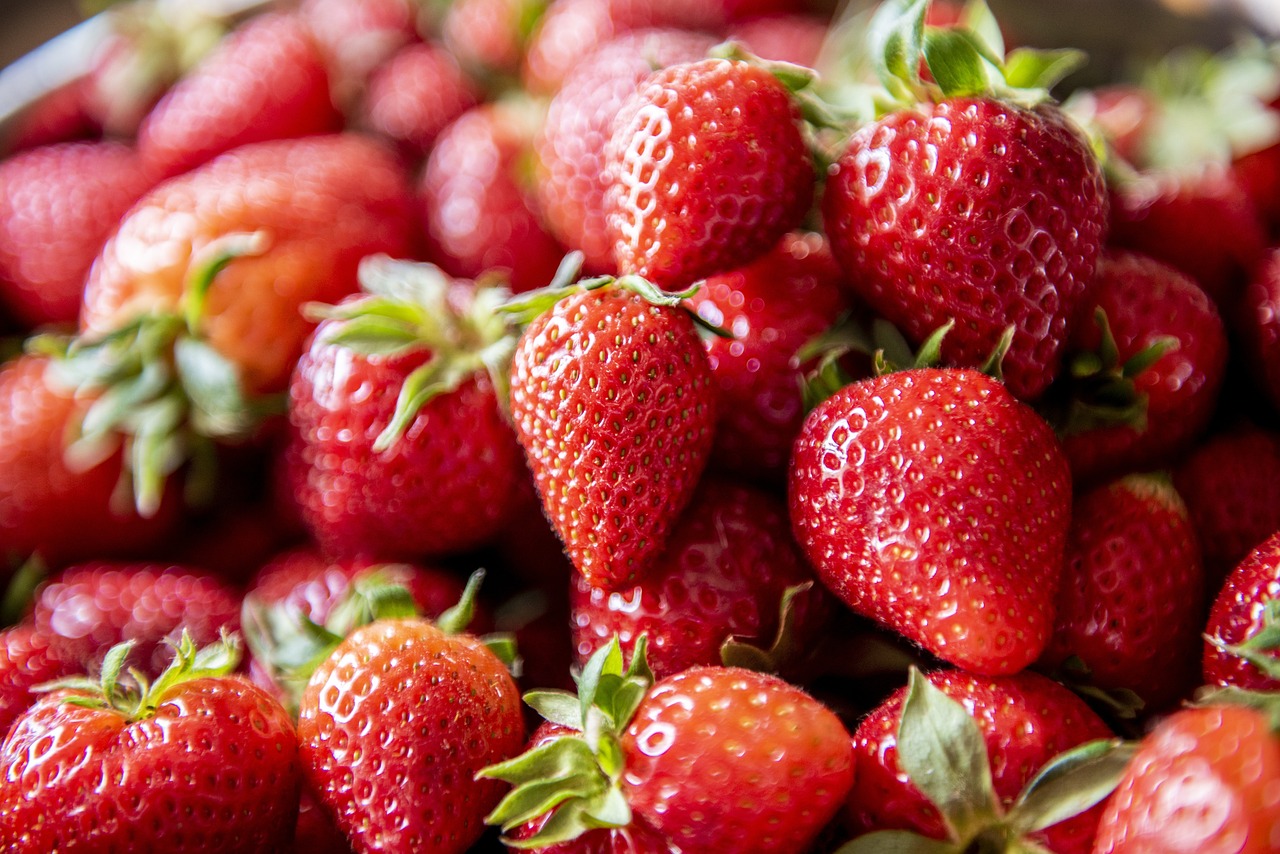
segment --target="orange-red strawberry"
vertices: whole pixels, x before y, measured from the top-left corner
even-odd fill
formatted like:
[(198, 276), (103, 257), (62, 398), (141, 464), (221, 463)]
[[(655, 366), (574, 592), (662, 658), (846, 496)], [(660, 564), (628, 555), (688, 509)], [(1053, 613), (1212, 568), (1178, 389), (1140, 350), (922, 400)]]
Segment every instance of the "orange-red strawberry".
[(980, 674), (1016, 673), (1036, 659), (1049, 641), (1070, 515), (1071, 485), (1066, 458), (1047, 423), (996, 380), (971, 370), (920, 368), (850, 384), (817, 406), (809, 415), (796, 442), (789, 479), (791, 518), (797, 539), (822, 581), (854, 610), (887, 625), (942, 658)]
[(788, 231), (798, 226), (810, 207), (813, 194), (813, 167), (800, 125), (800, 110), (787, 87), (765, 68), (736, 59), (709, 59), (670, 66), (649, 76), (617, 115), (604, 158), (610, 184), (605, 200), (606, 230), (612, 241), (616, 271), (644, 276), (660, 287), (685, 287), (705, 276), (737, 267), (769, 250)]
[(1280, 599), (1280, 531), (1252, 550), (1230, 574), (1214, 602), (1204, 631), (1203, 676), (1206, 684), (1270, 691), (1280, 690), (1280, 672), (1272, 662), (1280, 646), (1276, 641), (1277, 609)]
[(546, 513), (578, 571), (593, 585), (613, 590), (636, 579), (661, 550), (677, 518), (689, 502), (710, 453), (715, 415), (710, 372), (703, 347), (688, 313), (678, 307), (679, 296), (642, 295), (624, 286), (597, 282), (595, 287), (571, 291), (528, 325), (516, 349), (511, 370), (511, 411), (518, 439), (525, 450)]
[(328, 75), (319, 50), (300, 16), (267, 13), (239, 27), (168, 92), (142, 123), (137, 135), (140, 154), (160, 175), (173, 176), (189, 170), (226, 151), (246, 144), (339, 131), (342, 119), (331, 99)]
[(439, 44), (414, 43), (404, 47), (379, 67), (369, 79), (361, 109), (363, 127), (396, 143), (407, 156), (418, 160), (427, 153), (441, 132), (459, 116), (476, 105), (480, 98), (478, 86), (467, 75), (452, 55)]

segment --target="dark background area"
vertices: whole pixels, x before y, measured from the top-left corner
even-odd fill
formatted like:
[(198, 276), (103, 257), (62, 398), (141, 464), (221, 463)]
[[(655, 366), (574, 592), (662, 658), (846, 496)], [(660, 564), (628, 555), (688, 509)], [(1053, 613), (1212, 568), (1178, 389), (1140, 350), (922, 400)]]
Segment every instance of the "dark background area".
[(71, 0), (0, 0), (0, 67), (7, 65), (32, 48), (81, 20), (77, 4)]

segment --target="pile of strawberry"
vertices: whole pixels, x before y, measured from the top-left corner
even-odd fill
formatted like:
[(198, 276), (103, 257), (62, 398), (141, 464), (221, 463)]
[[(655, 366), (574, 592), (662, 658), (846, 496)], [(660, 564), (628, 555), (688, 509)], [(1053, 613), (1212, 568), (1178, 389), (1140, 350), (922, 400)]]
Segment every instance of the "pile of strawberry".
[(1164, 57), (1143, 80), (1053, 99), (1049, 91), (1084, 60), (1076, 51), (1012, 49), (985, 4), (895, 0), (832, 20), (796, 0), (310, 0), (233, 19), (143, 0), (112, 8), (113, 33), (88, 75), (29, 110), (0, 160), (0, 321), (12, 337), (0, 374), (0, 582), (0, 850), (44, 852), (691, 852), (1259, 852), (1280, 850), (1280, 86), (1280, 59), (1262, 44)]

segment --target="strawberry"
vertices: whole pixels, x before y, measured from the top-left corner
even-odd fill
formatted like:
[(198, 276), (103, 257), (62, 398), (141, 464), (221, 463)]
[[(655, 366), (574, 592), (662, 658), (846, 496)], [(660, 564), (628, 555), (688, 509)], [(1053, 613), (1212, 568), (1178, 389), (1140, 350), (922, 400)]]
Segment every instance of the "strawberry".
[(298, 6), (298, 13), (306, 23), (325, 59), (335, 100), (342, 105), (349, 105), (362, 93), (371, 73), (405, 45), (419, 40), (417, 29), (419, 6), (414, 0), (303, 0)]
[[(854, 834), (873, 832), (841, 850), (850, 854), (887, 850), (891, 840), (928, 838), (955, 842), (955, 850), (1050, 850), (1064, 854), (1087, 854), (1097, 828), (1103, 800), (1119, 780), (1129, 754), (1112, 741), (1112, 732), (1079, 698), (1057, 683), (1032, 673), (992, 678), (951, 670), (922, 675), (912, 668), (909, 685), (898, 690), (861, 722), (852, 739), (858, 772), (847, 804), (846, 821)], [(896, 850), (934, 850), (919, 842), (919, 847)]]
[(566, 250), (544, 228), (531, 187), (527, 185), (521, 172), (530, 157), (536, 120), (528, 106), (505, 102), (482, 106), (464, 113), (443, 131), (429, 157), (419, 185), (420, 210), (433, 250), (431, 256), (453, 275), (473, 278), (492, 270), (504, 273), (513, 292), (525, 291), (550, 283)]
[[(849, 736), (835, 715), (802, 691), (777, 678), (738, 668), (696, 667), (654, 683), (640, 644), (625, 672), (618, 643), (604, 646), (586, 665), (579, 680), (580, 698), (567, 692), (533, 692), (525, 699), (563, 732), (517, 758), (485, 770), (481, 776), (502, 779), (516, 786), (488, 818), (508, 832), (529, 822), (543, 821), (540, 830), (519, 830), (520, 846), (553, 851), (623, 851), (624, 834), (647, 841), (644, 850), (694, 853), (717, 851), (804, 852), (835, 813), (851, 785), (853, 772)], [(547, 846), (583, 839), (563, 848)]]
[[(830, 609), (823, 590), (795, 589), (814, 580), (787, 531), (785, 506), (770, 495), (745, 486), (711, 481), (703, 483), (648, 573), (632, 588), (608, 592), (576, 576), (570, 593), (577, 660), (581, 664), (616, 634), (624, 652), (630, 656), (638, 637), (646, 634), (650, 664), (658, 679), (698, 665), (718, 665), (728, 640), (768, 647), (782, 627), (780, 613), (784, 600), (790, 607), (787, 639), (795, 652), (808, 649), (823, 628)], [(796, 662), (768, 662), (784, 666)]]
[(101, 246), (133, 203), (155, 184), (151, 173), (129, 146), (113, 142), (64, 143), (31, 150), (0, 163), (0, 286), (6, 306), (27, 327), (49, 324), (74, 324), (79, 312), (86, 275)]
[(1206, 684), (1270, 691), (1280, 688), (1280, 673), (1271, 662), (1276, 656), (1275, 626), (1277, 622), (1276, 602), (1280, 601), (1280, 531), (1254, 548), (1230, 574), (1214, 602), (1204, 631), (1203, 676)]
[(996, 380), (971, 370), (922, 368), (885, 375), (846, 386), (811, 411), (795, 444), (789, 480), (791, 519), (796, 538), (821, 580), (851, 608), (890, 627), (941, 658), (978, 673), (1003, 674), (1018, 672), (1038, 657), (1050, 638), (1070, 513), (1071, 487), (1066, 458), (1047, 424)]
[(1259, 854), (1273, 850), (1280, 830), (1280, 808), (1269, 794), (1280, 772), (1280, 742), (1266, 713), (1240, 706), (1216, 705), (1179, 711), (1163, 720), (1142, 742), (1103, 815), (1093, 854), (1134, 854), (1157, 851), (1166, 854), (1219, 851)]
[(290, 419), (299, 448), (292, 490), (310, 532), (326, 551), (337, 556), (369, 555), (381, 559), (404, 559), (455, 552), (482, 545), (500, 531), (523, 472), (518, 447), (500, 409), (495, 387), (505, 379), (494, 369), (508, 358), (514, 340), (493, 309), (501, 293), (449, 279), (433, 266), (396, 262), (383, 257), (368, 260), (360, 272), (369, 294), (332, 308), (298, 364), (290, 390)]
[(157, 173), (167, 176), (179, 175), (231, 149), (251, 143), (333, 132), (342, 127), (342, 120), (331, 99), (328, 78), (322, 56), (300, 17), (267, 13), (239, 27), (166, 94), (138, 128), (139, 153)]
[(1280, 408), (1280, 250), (1271, 250), (1255, 268), (1241, 300), (1237, 326), (1259, 387), (1274, 408)]
[(1092, 685), (1104, 689), (1128, 689), (1136, 692), (1150, 710), (1159, 711), (1189, 692), (1197, 680), (1192, 668), (1202, 626), (1204, 578), (1200, 550), (1184, 504), (1167, 479), (1134, 474), (1076, 497), (1053, 636), (1040, 662), (1050, 669), (1063, 665), (1073, 655), (1091, 672)]
[(609, 185), (604, 169), (604, 151), (612, 133), (613, 120), (641, 81), (658, 68), (703, 57), (715, 42), (712, 36), (679, 30), (642, 29), (618, 36), (589, 53), (566, 79), (548, 106), (547, 114), (536, 143), (538, 200), (550, 230), (565, 244), (584, 253), (586, 269), (602, 273), (613, 270), (612, 244), (605, 227), (604, 199)]
[(290, 720), (278, 703), (243, 678), (225, 675), (236, 665), (236, 651), (222, 643), (198, 652), (189, 638), (184, 638), (169, 669), (154, 684), (135, 687), (120, 679), (128, 645), (115, 648), (106, 659), (99, 685), (87, 679), (68, 680), (67, 687), (42, 698), (16, 722), (0, 750), (0, 770), (8, 784), (0, 788), (0, 835), (16, 854), (57, 851), (110, 851), (257, 852), (282, 849), (289, 839), (297, 813), (299, 778), (298, 745)]
[(134, 644), (133, 658), (142, 673), (152, 677), (161, 672), (172, 658), (170, 645), (186, 633), (198, 644), (213, 643), (223, 631), (239, 628), (240, 596), (220, 581), (191, 568), (140, 563), (134, 564), (93, 562), (69, 568), (36, 591), (32, 620), (62, 657), (84, 668), (97, 667), (109, 649), (126, 640)]
[[(996, 70), (979, 55), (973, 40), (986, 44), (988, 53), (1004, 54), (996, 33), (980, 35), (922, 25), (927, 3), (884, 3), (870, 32), (880, 39), (871, 49), (893, 91), (910, 94), (901, 107), (858, 129), (829, 175), (822, 214), (832, 248), (860, 297), (917, 343), (949, 320), (957, 324), (943, 342), (943, 359), (960, 366), (980, 365), (1011, 322), (1016, 330), (1003, 365), (1004, 379), (1015, 396), (1033, 400), (1045, 391), (1060, 368), (1078, 303), (1094, 273), (1106, 223), (1107, 205), (1101, 170), (1086, 140), (1058, 108), (1045, 101), (1030, 109), (996, 93), (1032, 88), (1042, 93), (1057, 77), (1030, 81), (1015, 74), (998, 90), (977, 82)], [(922, 81), (917, 66), (921, 55), (937, 84)], [(1038, 65), (1057, 75), (1070, 67), (1047, 61)], [(913, 34), (903, 42), (902, 29)]]
[(686, 287), (697, 279), (733, 268), (764, 253), (802, 220), (812, 202), (813, 169), (800, 127), (800, 111), (786, 86), (764, 67), (730, 59), (709, 59), (670, 66), (649, 76), (616, 116), (604, 163), (610, 184), (605, 200), (606, 233), (612, 241), (616, 270), (645, 276), (660, 287)]
[(1093, 322), (1081, 322), (1073, 333), (1070, 378), (1066, 386), (1073, 399), (1059, 429), (1076, 479), (1082, 483), (1165, 464), (1185, 452), (1210, 421), (1226, 370), (1228, 337), (1214, 304), (1192, 280), (1167, 265), (1135, 253), (1113, 252), (1104, 255), (1084, 307), (1092, 307)]
[(709, 277), (687, 303), (705, 321), (731, 331), (732, 338), (711, 337), (706, 340), (707, 353), (718, 395), (716, 439), (712, 463), (737, 474), (758, 479), (777, 480), (784, 474), (794, 440), (804, 419), (805, 411), (800, 387), (801, 369), (799, 350), (851, 309), (843, 276), (822, 236), (811, 233), (791, 233), (759, 260), (733, 271)]
[(479, 641), (469, 635), (451, 635), (420, 619), (381, 620), (354, 630), (313, 674), (302, 697), (298, 728), (302, 764), (307, 783), (358, 852), (411, 851), (465, 852), (482, 835), (484, 814), (501, 798), (502, 784), (474, 777), (484, 767), (514, 755), (523, 743), (524, 731), (516, 687), (504, 664)]
[(442, 130), (481, 99), (478, 87), (464, 72), (454, 57), (444, 48), (435, 44), (414, 43), (404, 47), (379, 67), (370, 77), (361, 110), (362, 123), (367, 129), (396, 143), (405, 154), (413, 158), (420, 158), (428, 152)]
[(440, 26), (443, 42), (463, 65), (491, 77), (508, 78), (518, 77), (524, 58), (525, 44), (546, 6), (545, 0), (454, 0), (449, 5)]
[(557, 300), (549, 311), (536, 317), (526, 328), (516, 348), (511, 369), (511, 415), (547, 514), (574, 565), (592, 585), (612, 590), (635, 580), (662, 548), (675, 521), (688, 504), (710, 453), (715, 415), (710, 370), (692, 320), (678, 305), (680, 296), (662, 295), (634, 276), (615, 283), (600, 279), (572, 288), (524, 295), (525, 306)]
[(752, 18), (739, 22), (731, 29), (730, 38), (741, 43), (753, 54), (767, 60), (788, 62), (808, 67), (815, 67), (828, 31), (828, 22), (819, 17), (805, 14), (779, 14)]
[(76, 80), (54, 89), (12, 118), (0, 141), (0, 151), (7, 155), (50, 145), (99, 138), (102, 130), (85, 109), (84, 80)]
[(79, 668), (59, 652), (56, 645), (51, 644), (48, 637), (30, 625), (20, 625), (0, 631), (0, 734), (7, 734), (14, 721), (38, 699), (37, 687), (54, 680), (73, 675)]

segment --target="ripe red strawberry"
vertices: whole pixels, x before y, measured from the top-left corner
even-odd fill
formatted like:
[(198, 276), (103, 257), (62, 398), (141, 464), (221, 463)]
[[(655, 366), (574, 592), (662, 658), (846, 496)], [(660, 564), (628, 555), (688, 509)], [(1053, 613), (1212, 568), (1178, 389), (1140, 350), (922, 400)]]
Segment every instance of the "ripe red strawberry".
[(1103, 816), (1093, 854), (1185, 854), (1226, 851), (1254, 854), (1273, 851), (1280, 831), (1280, 809), (1271, 793), (1280, 774), (1280, 745), (1268, 715), (1255, 709), (1230, 706), (1212, 706), (1182, 710), (1165, 719), (1141, 744)]
[(788, 62), (812, 68), (817, 63), (821, 49), (828, 33), (828, 22), (819, 17), (805, 14), (788, 14), (757, 17), (742, 21), (730, 30), (730, 38), (741, 43), (753, 54), (767, 60)]
[(619, 284), (570, 292), (528, 325), (516, 349), (511, 370), (511, 410), (517, 436), (524, 449), (546, 513), (577, 569), (595, 586), (612, 589), (634, 581), (661, 550), (676, 519), (689, 502), (710, 453), (715, 415), (711, 377), (704, 350), (688, 314), (676, 307), (678, 296), (652, 301)]
[(538, 163), (537, 188), (540, 207), (552, 232), (569, 247), (584, 252), (586, 269), (601, 273), (613, 272), (612, 242), (605, 228), (604, 198), (609, 185), (604, 169), (604, 152), (611, 135), (614, 118), (642, 81), (658, 68), (703, 57), (714, 44), (713, 36), (685, 31), (644, 29), (623, 34), (591, 51), (567, 78), (551, 101), (536, 146)]
[(404, 47), (379, 67), (370, 77), (361, 110), (362, 123), (367, 129), (396, 143), (406, 155), (416, 159), (424, 156), (447, 126), (481, 99), (478, 87), (467, 75), (448, 51), (437, 44), (414, 43)]
[(78, 317), (86, 276), (102, 245), (132, 204), (156, 182), (131, 147), (115, 142), (64, 143), (31, 150), (0, 163), (0, 288), (5, 306), (28, 328), (53, 323), (74, 324)]
[(298, 7), (298, 13), (305, 21), (325, 57), (333, 90), (338, 103), (347, 105), (362, 92), (370, 74), (404, 45), (418, 40), (417, 24), (418, 4), (412, 0), (302, 0)]
[(30, 625), (21, 625), (0, 631), (0, 740), (9, 730), (13, 722), (35, 702), (39, 696), (33, 688), (73, 674), (80, 670), (79, 666), (61, 655), (56, 645), (51, 644), (49, 638)]
[(1071, 487), (1066, 458), (1047, 424), (996, 380), (975, 371), (925, 368), (889, 374), (849, 385), (817, 406), (809, 415), (796, 442), (789, 482), (791, 517), (797, 540), (824, 583), (854, 610), (887, 625), (941, 658), (980, 674), (1016, 673), (1036, 659), (1049, 641), (1070, 514)]
[(543, 0), (454, 0), (449, 5), (440, 26), (444, 43), (463, 65), (481, 71), (484, 75), (517, 78), (524, 60), (525, 43), (547, 5)]
[(852, 306), (845, 292), (844, 277), (820, 234), (792, 233), (759, 260), (733, 271), (709, 277), (687, 303), (703, 320), (730, 331), (732, 338), (710, 337), (705, 343), (718, 395), (718, 419), (713, 456), (714, 465), (749, 478), (775, 480), (784, 475), (793, 442), (806, 415), (800, 387), (802, 366), (797, 355), (802, 347), (830, 327)]
[(524, 729), (516, 687), (502, 662), (479, 641), (467, 635), (450, 636), (421, 619), (382, 620), (355, 630), (313, 674), (302, 699), (298, 728), (302, 764), (307, 783), (358, 852), (411, 851), (465, 852), (482, 835), (484, 814), (501, 798), (502, 785), (474, 777), (483, 767), (516, 754), (523, 743)]
[(34, 624), (61, 656), (85, 669), (97, 667), (109, 649), (124, 641), (134, 642), (133, 662), (144, 674), (154, 677), (172, 660), (171, 644), (187, 633), (200, 645), (215, 642), (223, 631), (239, 628), (240, 595), (217, 579), (191, 568), (140, 563), (136, 564), (93, 562), (69, 568), (37, 591), (32, 617)]
[(321, 54), (300, 16), (266, 13), (239, 27), (172, 89), (149, 114), (137, 132), (140, 155), (160, 174), (170, 176), (181, 174), (228, 150), (251, 143), (333, 132), (342, 128), (342, 119), (331, 99), (327, 72)]
[[(922, 676), (913, 668), (910, 685), (899, 690), (863, 719), (853, 736), (857, 775), (847, 803), (846, 820), (853, 834), (899, 830), (930, 838), (980, 846), (979, 839), (989, 839), (995, 850), (1007, 850), (1009, 837), (1021, 838), (1061, 854), (1087, 854), (1098, 825), (1102, 800), (1123, 771), (1126, 754), (1117, 751), (1094, 757), (1094, 768), (1107, 767), (1110, 772), (1100, 790), (1081, 786), (1079, 794), (1066, 787), (1068, 810), (1056, 813), (1054, 822), (1030, 824), (1020, 815), (1019, 795), (1063, 753), (1090, 744), (1086, 751), (1104, 752), (1096, 740), (1112, 738), (1112, 732), (1084, 702), (1058, 683), (1032, 673), (993, 678), (952, 670)], [(851, 852), (888, 850), (874, 845), (885, 836), (874, 834), (856, 842)]]
[(533, 191), (522, 172), (529, 160), (537, 121), (528, 105), (505, 102), (482, 106), (466, 112), (443, 131), (429, 157), (419, 185), (420, 208), (431, 247), (431, 257), (452, 275), (473, 278), (490, 271), (503, 271), (512, 290), (519, 293), (550, 283), (566, 250), (543, 226)]
[(504, 321), (494, 313), (497, 291), (476, 291), (472, 283), (450, 280), (435, 267), (393, 262), (385, 257), (370, 260), (360, 273), (370, 294), (333, 308), (299, 361), (290, 390), (290, 419), (298, 445), (292, 491), (312, 536), (328, 553), (343, 557), (362, 555), (387, 560), (446, 554), (482, 545), (500, 531), (524, 473), (519, 449), (499, 406), (490, 366), (501, 364), (514, 344)]
[[(941, 345), (943, 359), (959, 366), (981, 365), (1011, 323), (1015, 334), (1002, 366), (1005, 380), (1013, 394), (1029, 400), (1042, 394), (1059, 371), (1079, 301), (1094, 273), (1106, 223), (1107, 204), (1101, 170), (1085, 138), (1055, 106), (1045, 102), (1031, 109), (984, 94), (973, 95), (974, 86), (950, 76), (959, 67), (982, 75), (983, 61), (969, 42), (952, 65), (928, 68), (938, 85), (922, 82), (915, 61), (895, 62), (893, 47), (873, 44), (873, 54), (916, 100), (859, 129), (829, 176), (824, 196), (824, 221), (833, 251), (860, 296), (917, 344), (949, 320), (957, 324)], [(920, 32), (933, 33), (921, 20), (927, 4), (886, 4), (873, 34), (918, 15)], [(921, 56), (921, 45), (912, 44), (915, 58)]]
[[(657, 679), (700, 665), (719, 665), (724, 643), (733, 638), (767, 650), (777, 634), (785, 591), (814, 581), (788, 532), (785, 506), (766, 493), (732, 483), (705, 481), (672, 531), (666, 547), (636, 586), (611, 592), (593, 586), (577, 575), (570, 594), (576, 658), (580, 665), (616, 635), (629, 657), (640, 634), (646, 635), (649, 660)], [(824, 627), (830, 608), (825, 591), (817, 588), (803, 590), (791, 602), (790, 643), (794, 652), (807, 651)]]
[(127, 646), (112, 651), (98, 686), (86, 679), (68, 681), (71, 687), (43, 697), (16, 722), (0, 750), (0, 771), (8, 784), (0, 788), (0, 835), (16, 854), (57, 851), (112, 851), (257, 852), (283, 849), (297, 816), (299, 777), (297, 742), (290, 720), (279, 704), (245, 679), (226, 675), (235, 665), (237, 654), (220, 644), (197, 653), (191, 639), (185, 637), (168, 672), (151, 686), (140, 689), (119, 682)]
[[(538, 833), (520, 830), (521, 846), (553, 851), (623, 851), (624, 833), (646, 841), (645, 851), (680, 851), (690, 854), (718, 851), (789, 852), (807, 851), (847, 794), (853, 776), (849, 736), (834, 714), (802, 691), (773, 676), (736, 668), (697, 667), (654, 683), (640, 648), (625, 672), (617, 643), (602, 648), (587, 664), (579, 681), (582, 700), (566, 692), (536, 692), (525, 697), (564, 734), (506, 763), (485, 770), (484, 775), (512, 782), (516, 786), (487, 820), (509, 831), (551, 813)], [(574, 839), (565, 847), (542, 847)]]
[(1280, 531), (1259, 545), (1231, 572), (1213, 604), (1207, 625), (1204, 630), (1203, 675), (1206, 684), (1270, 691), (1280, 688), (1280, 681), (1267, 658), (1275, 658), (1277, 648), (1274, 632), (1276, 602), (1280, 600)]
[(709, 59), (670, 66), (649, 76), (617, 115), (604, 158), (610, 184), (605, 200), (606, 230), (612, 241), (616, 270), (645, 276), (661, 288), (684, 287), (708, 275), (732, 269), (763, 254), (803, 219), (813, 198), (813, 168), (800, 126), (800, 111), (783, 82), (762, 67), (730, 59)]
[(1114, 252), (1103, 256), (1087, 299), (1082, 304), (1084, 318), (1073, 333), (1070, 393), (1077, 395), (1060, 429), (1076, 481), (1088, 482), (1166, 464), (1184, 452), (1210, 421), (1227, 366), (1227, 340), (1223, 323), (1213, 303), (1192, 280), (1167, 265), (1136, 253)]
[(1186, 694), (1197, 682), (1194, 664), (1203, 625), (1204, 583), (1201, 552), (1182, 500), (1167, 480), (1156, 476), (1132, 475), (1079, 496), (1074, 504), (1054, 633), (1040, 663), (1051, 669), (1060, 667), (1073, 655), (1091, 671), (1091, 684), (1102, 689), (1129, 689), (1137, 693), (1150, 711), (1159, 711)]
[(1222, 580), (1254, 548), (1280, 529), (1280, 436), (1246, 423), (1211, 437), (1185, 459), (1175, 471), (1174, 484), (1185, 501), (1204, 554), (1209, 595), (1215, 596)]
[(1243, 339), (1250, 366), (1262, 391), (1273, 407), (1280, 407), (1280, 250), (1271, 250), (1255, 268), (1241, 300), (1237, 328)]
[(49, 145), (99, 138), (102, 129), (85, 109), (84, 80), (77, 80), (55, 89), (11, 119), (2, 142), (4, 151), (7, 155)]

